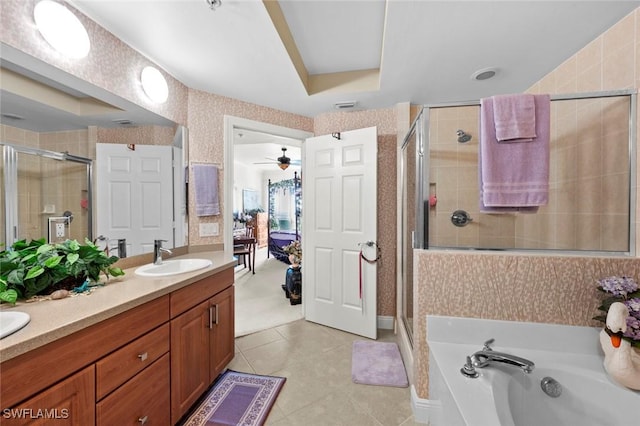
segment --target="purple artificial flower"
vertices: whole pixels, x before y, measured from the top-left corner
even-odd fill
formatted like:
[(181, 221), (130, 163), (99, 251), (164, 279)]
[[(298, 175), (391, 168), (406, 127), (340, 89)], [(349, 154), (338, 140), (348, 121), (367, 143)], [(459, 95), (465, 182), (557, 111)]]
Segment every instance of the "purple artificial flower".
[(629, 316), (626, 321), (627, 325), (627, 329), (624, 336), (633, 340), (640, 341), (640, 319), (636, 318), (632, 316)]
[(630, 315), (638, 319), (640, 319), (640, 298), (632, 298), (623, 302), (627, 307)]
[(598, 282), (603, 290), (612, 294), (615, 296), (619, 296), (626, 297), (630, 293), (632, 293), (638, 290), (638, 285), (635, 280), (631, 277), (621, 276), (623, 277), (611, 276), (598, 281)]

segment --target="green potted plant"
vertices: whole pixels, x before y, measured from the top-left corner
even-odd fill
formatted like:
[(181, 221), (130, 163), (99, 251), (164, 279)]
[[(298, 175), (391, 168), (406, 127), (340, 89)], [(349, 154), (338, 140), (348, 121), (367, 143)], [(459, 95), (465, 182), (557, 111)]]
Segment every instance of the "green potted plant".
[(117, 256), (109, 256), (89, 240), (85, 240), (85, 244), (81, 244), (75, 240), (68, 240), (59, 244), (49, 244), (43, 239), (29, 241), (23, 240), (15, 242), (10, 249), (0, 252), (0, 302), (14, 303), (19, 299), (26, 299), (39, 294), (46, 294), (59, 289), (70, 290), (82, 285), (87, 279), (95, 283), (99, 282), (101, 272), (108, 278), (124, 275), (123, 269), (111, 266), (118, 260)]

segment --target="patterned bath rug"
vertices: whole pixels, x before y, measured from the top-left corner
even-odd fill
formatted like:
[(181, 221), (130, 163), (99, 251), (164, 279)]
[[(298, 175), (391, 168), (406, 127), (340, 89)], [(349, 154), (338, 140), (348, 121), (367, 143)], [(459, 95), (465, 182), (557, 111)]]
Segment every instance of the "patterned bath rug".
[(393, 342), (361, 341), (354, 341), (352, 352), (352, 382), (359, 384), (399, 387), (408, 387), (408, 381), (405, 369), (398, 346)]
[(182, 425), (189, 426), (240, 425), (247, 426), (254, 426), (263, 425), (286, 379), (282, 377), (258, 375), (227, 370), (222, 375), (197, 408)]

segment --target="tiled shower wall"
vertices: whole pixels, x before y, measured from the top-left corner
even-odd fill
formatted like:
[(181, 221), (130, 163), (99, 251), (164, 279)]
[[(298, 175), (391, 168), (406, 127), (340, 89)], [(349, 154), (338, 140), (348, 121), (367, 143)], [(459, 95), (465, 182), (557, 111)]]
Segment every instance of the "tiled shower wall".
[[(416, 269), (416, 325), (413, 354), (414, 364), (413, 377), (419, 398), (428, 398), (429, 371), (428, 360), (429, 354), (426, 342), (426, 316), (432, 314), (578, 325), (595, 325), (590, 318), (597, 313), (598, 297), (595, 282), (603, 276), (625, 274), (640, 278), (640, 258), (581, 257), (510, 254), (474, 253), (459, 251), (415, 251)], [(640, 81), (640, 9), (636, 9), (533, 86), (529, 92), (557, 94), (623, 89), (638, 89)], [(636, 247), (639, 239), (638, 226), (639, 208), (636, 202)], [(607, 144), (601, 154), (605, 161), (611, 160)], [(583, 120), (585, 116), (577, 111), (571, 120)], [(632, 186), (633, 193), (638, 194), (638, 180)], [(479, 336), (479, 342), (486, 337)]]
[[(629, 234), (628, 218), (629, 168), (629, 97), (553, 101), (551, 105), (550, 174), (549, 204), (540, 208), (536, 214), (479, 214), (478, 158), (479, 140), (479, 106), (462, 106), (430, 109), (429, 131), (431, 151), (430, 195), (437, 197), (438, 204), (430, 209), (430, 245), (444, 247), (519, 248), (618, 251), (627, 251)], [(474, 220), (466, 227), (456, 227), (450, 222), (451, 213), (458, 209), (466, 210)], [(473, 138), (463, 144), (457, 141), (457, 130), (463, 130)]]

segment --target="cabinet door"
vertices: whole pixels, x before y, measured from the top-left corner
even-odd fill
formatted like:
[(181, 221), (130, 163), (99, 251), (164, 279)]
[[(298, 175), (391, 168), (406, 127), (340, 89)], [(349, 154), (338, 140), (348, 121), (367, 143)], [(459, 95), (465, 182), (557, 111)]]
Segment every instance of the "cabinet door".
[(165, 353), (162, 357), (125, 383), (104, 399), (97, 404), (97, 426), (111, 426), (116, 425), (121, 426), (170, 425), (169, 388), (169, 379), (170, 371), (169, 354)]
[(175, 318), (171, 322), (171, 423), (175, 424), (180, 419), (205, 391), (209, 385), (209, 340), (210, 336), (209, 323), (209, 302), (205, 301)]
[(210, 298), (211, 323), (210, 326), (211, 330), (210, 349), (210, 370), (209, 374), (210, 382), (213, 382), (218, 375), (234, 357), (234, 339), (235, 335), (234, 308), (234, 285)]
[(79, 426), (95, 425), (95, 369), (93, 365), (49, 388), (23, 403), (2, 412), (2, 425), (41, 425), (52, 424), (64, 426), (68, 425)]

